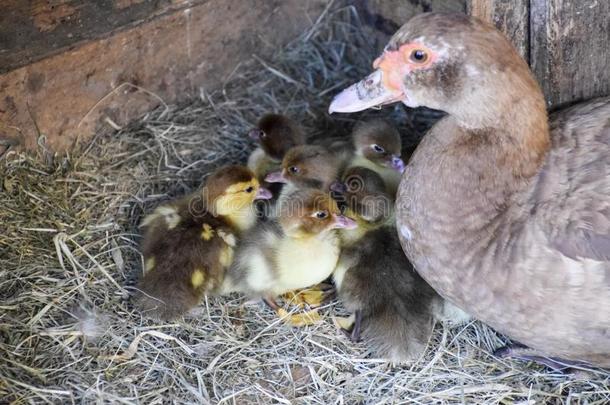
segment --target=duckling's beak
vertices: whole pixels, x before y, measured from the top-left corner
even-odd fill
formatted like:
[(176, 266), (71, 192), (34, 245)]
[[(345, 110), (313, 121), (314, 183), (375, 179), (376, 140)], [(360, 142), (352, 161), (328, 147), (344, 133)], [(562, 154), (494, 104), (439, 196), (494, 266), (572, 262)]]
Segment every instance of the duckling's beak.
[(370, 108), (379, 107), (383, 105), (400, 101), (404, 98), (404, 94), (400, 91), (393, 90), (388, 87), (384, 78), (384, 72), (380, 69), (375, 71), (359, 82), (352, 85), (335, 96), (329, 107), (329, 114), (335, 112), (348, 113), (360, 111)]
[(334, 222), (331, 226), (332, 229), (353, 229), (357, 227), (357, 222), (354, 220), (350, 218), (343, 215), (333, 215)]
[(257, 141), (261, 139), (262, 137), (263, 131), (259, 129), (253, 129), (249, 131), (248, 136), (252, 139)]
[(404, 172), (405, 168), (405, 164), (403, 160), (399, 157), (397, 156), (393, 156), (391, 160), (390, 167), (402, 174)]
[(330, 190), (339, 193), (344, 193), (347, 191), (347, 187), (344, 183), (337, 180), (330, 184)]
[(282, 171), (277, 171), (275, 172), (270, 173), (265, 177), (265, 181), (269, 183), (287, 183), (288, 181), (284, 175)]
[(272, 192), (266, 188), (260, 186), (255, 197), (255, 200), (264, 200), (271, 199), (273, 196)]

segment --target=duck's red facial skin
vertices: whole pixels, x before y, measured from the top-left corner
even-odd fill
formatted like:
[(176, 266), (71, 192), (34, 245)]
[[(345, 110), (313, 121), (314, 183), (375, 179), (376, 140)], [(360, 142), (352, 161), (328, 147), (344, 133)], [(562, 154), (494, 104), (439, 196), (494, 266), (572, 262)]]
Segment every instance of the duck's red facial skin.
[[(429, 68), (438, 58), (436, 53), (419, 43), (408, 43), (400, 46), (398, 50), (393, 51), (387, 50), (378, 58), (373, 63), (373, 68), (383, 71), (383, 85), (390, 91), (396, 93), (403, 93), (403, 87), (404, 77), (416, 70), (423, 70)], [(413, 52), (418, 50), (424, 52), (426, 56), (425, 60), (421, 61), (417, 61), (412, 58)]]
[[(352, 85), (335, 96), (329, 107), (329, 113), (338, 112), (354, 112), (400, 101), (411, 107), (415, 107), (419, 105), (414, 99), (411, 90), (405, 86), (416, 72), (428, 70), (437, 62), (439, 58), (437, 53), (418, 42), (410, 42), (400, 46), (397, 50), (386, 50), (374, 63), (375, 71), (359, 82)], [(414, 53), (419, 50), (418, 56)]]

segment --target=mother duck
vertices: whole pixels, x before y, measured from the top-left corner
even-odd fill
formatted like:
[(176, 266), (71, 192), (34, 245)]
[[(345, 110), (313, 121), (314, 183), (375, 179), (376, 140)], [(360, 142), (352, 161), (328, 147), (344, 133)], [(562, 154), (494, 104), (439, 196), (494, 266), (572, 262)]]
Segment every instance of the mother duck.
[(448, 115), (431, 128), (413, 155), (403, 176), (397, 197), (397, 223), (402, 246), (419, 273), (443, 296), (474, 316), (529, 347), (529, 354), (610, 367), (610, 98), (598, 99), (557, 112), (548, 119), (543, 96), (527, 65), (506, 38), (492, 26), (465, 15), (428, 13), (415, 16), (394, 35), (382, 54), (374, 63), (375, 72), (337, 95), (330, 106), (330, 112), (352, 112), (399, 101), (410, 107), (424, 106), (445, 111)]

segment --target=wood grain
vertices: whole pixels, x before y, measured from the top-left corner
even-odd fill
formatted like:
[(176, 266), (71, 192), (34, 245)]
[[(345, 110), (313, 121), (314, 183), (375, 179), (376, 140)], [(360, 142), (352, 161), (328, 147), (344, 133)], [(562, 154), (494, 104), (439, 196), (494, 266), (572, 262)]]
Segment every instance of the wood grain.
[[(209, 90), (219, 87), (240, 62), (252, 56), (253, 52), (263, 57), (271, 53), (274, 49), (304, 31), (317, 17), (327, 4), (325, 0), (312, 0), (305, 2), (298, 0), (206, 0), (195, 6), (176, 10), (132, 27), (123, 28), (104, 38), (82, 42), (59, 53), (0, 75), (0, 143), (18, 143), (29, 149), (36, 148), (39, 136), (44, 135), (50, 148), (59, 151), (69, 149), (77, 138), (84, 141), (99, 129), (110, 129), (115, 124), (122, 126), (162, 102), (174, 103), (197, 96), (201, 89)], [(138, 3), (122, 1), (120, 6), (127, 7)]]
[(470, 0), (468, 3), (468, 13), (481, 19), (490, 22), (507, 35), (522, 57), (529, 62), (529, 38), (530, 34), (529, 29), (529, 0)]
[(118, 31), (131, 28), (174, 11), (202, 4), (211, 0), (162, 0), (154, 1), (132, 0), (93, 1), (79, 0), (33, 0), (29, 1), (17, 0), (1, 0), (0, 7), (0, 74), (56, 54), (85, 41), (107, 37)]
[(601, 0), (468, 0), (468, 13), (492, 23), (509, 37), (521, 54), (529, 63), (544, 92), (547, 104), (551, 109), (579, 101), (610, 94), (610, 1)]
[(610, 95), (610, 0), (531, 0), (531, 66), (543, 89), (547, 104), (554, 107), (603, 95)]

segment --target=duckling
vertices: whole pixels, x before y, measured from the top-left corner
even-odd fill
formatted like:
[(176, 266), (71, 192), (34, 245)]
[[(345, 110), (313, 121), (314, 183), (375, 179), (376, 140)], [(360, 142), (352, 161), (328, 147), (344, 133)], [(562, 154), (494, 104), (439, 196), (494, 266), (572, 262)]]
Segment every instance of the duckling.
[(247, 165), (254, 172), (258, 179), (262, 182), (267, 174), (279, 168), (286, 152), (291, 148), (305, 143), (305, 137), (303, 132), (298, 124), (288, 117), (280, 114), (264, 114), (257, 123), (257, 127), (249, 132), (249, 137), (258, 142), (260, 146), (255, 149), (249, 157)]
[(357, 228), (340, 230), (341, 254), (333, 276), (339, 298), (353, 315), (347, 319), (338, 318), (337, 323), (345, 330), (352, 329), (348, 336), (357, 341), (361, 334), (377, 354), (394, 362), (412, 361), (422, 354), (431, 335), (435, 319), (447, 318), (444, 301), (417, 273), (403, 252), (394, 225), (392, 201), (385, 188), (385, 183), (379, 174), (367, 168), (354, 167), (345, 172), (343, 189), (347, 206), (346, 215), (356, 219)]
[(405, 164), (401, 158), (402, 142), (399, 134), (395, 127), (383, 120), (378, 119), (360, 123), (356, 125), (352, 133), (352, 138), (354, 150), (354, 155), (349, 164), (350, 167), (356, 166), (360, 166), (368, 168), (378, 173), (382, 178), (386, 184), (386, 191), (394, 198), (403, 173), (405, 168)]
[(229, 166), (217, 170), (209, 176), (203, 189), (179, 200), (159, 207), (142, 221), (141, 226), (145, 229), (142, 245), (142, 252), (144, 259), (144, 273), (138, 284), (139, 293), (136, 297), (136, 303), (142, 310), (162, 319), (171, 319), (181, 315), (199, 303), (204, 293), (215, 292), (224, 279), (225, 270), (230, 266), (237, 240), (243, 233), (255, 224), (257, 215), (253, 205), (255, 200), (271, 198), (271, 193), (260, 185), (253, 172), (244, 166)]
[(319, 145), (302, 145), (291, 148), (286, 154), (281, 165), (281, 169), (266, 176), (265, 181), (273, 183), (286, 183), (291, 185), (292, 187), (286, 189), (287, 195), (297, 188), (313, 188), (328, 191), (331, 184), (339, 178), (343, 163), (342, 161), (337, 159), (326, 149)]
[(385, 120), (377, 119), (356, 124), (349, 139), (335, 137), (317, 140), (316, 144), (324, 147), (338, 160), (342, 162), (344, 169), (357, 166), (366, 167), (378, 173), (386, 184), (386, 191), (394, 197), (403, 172), (406, 166), (401, 158), (402, 142), (397, 129)]
[(276, 296), (298, 289), (305, 288), (321, 282), (330, 276), (336, 265), (339, 257), (339, 240), (335, 229), (347, 229), (355, 226), (355, 222), (341, 214), (336, 203), (328, 193), (313, 188), (303, 188), (292, 191), (278, 208), (277, 216), (252, 229), (244, 235), (235, 253), (235, 260), (226, 274), (222, 289), (222, 293), (241, 292), (249, 296), (262, 298), (276, 310), (279, 315), (283, 315), (274, 300)]

